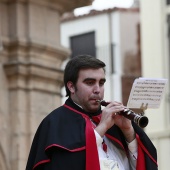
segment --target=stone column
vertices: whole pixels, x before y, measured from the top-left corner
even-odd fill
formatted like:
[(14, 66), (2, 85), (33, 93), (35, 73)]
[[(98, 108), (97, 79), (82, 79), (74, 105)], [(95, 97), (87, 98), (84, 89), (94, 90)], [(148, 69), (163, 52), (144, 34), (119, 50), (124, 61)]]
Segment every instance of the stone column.
[(60, 16), (63, 12), (71, 10), (79, 6), (88, 5), (90, 0), (39, 0), (0, 0), (0, 35), (4, 49), (0, 53), (0, 117), (0, 133), (1, 137), (0, 144), (0, 169), (7, 170), (24, 170), (31, 143), (36, 130), (41, 120), (51, 111), (60, 105), (61, 105), (61, 88), (63, 85), (63, 70), (61, 70), (61, 63), (69, 56), (70, 50), (63, 48), (60, 44)]

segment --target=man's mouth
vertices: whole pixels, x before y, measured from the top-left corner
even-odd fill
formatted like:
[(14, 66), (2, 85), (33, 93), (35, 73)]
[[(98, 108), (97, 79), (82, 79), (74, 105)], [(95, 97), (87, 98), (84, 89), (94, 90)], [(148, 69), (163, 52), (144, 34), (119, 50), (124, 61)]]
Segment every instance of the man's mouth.
[(90, 100), (92, 101), (96, 104), (99, 104), (101, 100), (102, 99), (96, 98)]

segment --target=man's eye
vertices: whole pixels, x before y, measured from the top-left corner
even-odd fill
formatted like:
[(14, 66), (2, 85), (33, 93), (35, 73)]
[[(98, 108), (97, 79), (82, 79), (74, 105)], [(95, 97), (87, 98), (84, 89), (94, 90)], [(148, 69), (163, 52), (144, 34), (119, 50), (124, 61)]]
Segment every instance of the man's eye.
[(93, 81), (87, 81), (86, 84), (91, 85), (93, 85)]
[(106, 83), (102, 81), (101, 83), (100, 81), (100, 86), (102, 86)]

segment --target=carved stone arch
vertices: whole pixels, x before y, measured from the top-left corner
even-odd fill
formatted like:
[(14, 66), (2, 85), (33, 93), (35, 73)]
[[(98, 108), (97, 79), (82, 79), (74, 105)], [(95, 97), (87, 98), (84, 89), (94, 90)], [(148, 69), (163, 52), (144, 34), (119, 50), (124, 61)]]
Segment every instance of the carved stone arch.
[(1, 143), (0, 145), (0, 170), (8, 170), (7, 166), (8, 168), (7, 163), (5, 156), (5, 155), (1, 146)]

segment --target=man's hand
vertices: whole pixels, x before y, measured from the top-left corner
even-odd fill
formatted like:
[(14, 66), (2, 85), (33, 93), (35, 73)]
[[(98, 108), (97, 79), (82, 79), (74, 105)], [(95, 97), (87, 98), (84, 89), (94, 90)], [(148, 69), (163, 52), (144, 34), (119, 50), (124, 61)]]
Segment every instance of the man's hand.
[(103, 137), (107, 130), (109, 129), (115, 124), (120, 128), (124, 135), (127, 141), (127, 142), (131, 142), (135, 137), (135, 133), (130, 120), (121, 115), (118, 114), (119, 112), (124, 110), (125, 108), (122, 103), (118, 102), (111, 102), (110, 104), (106, 106), (107, 107), (103, 109), (100, 123), (99, 124), (96, 128), (95, 130)]

